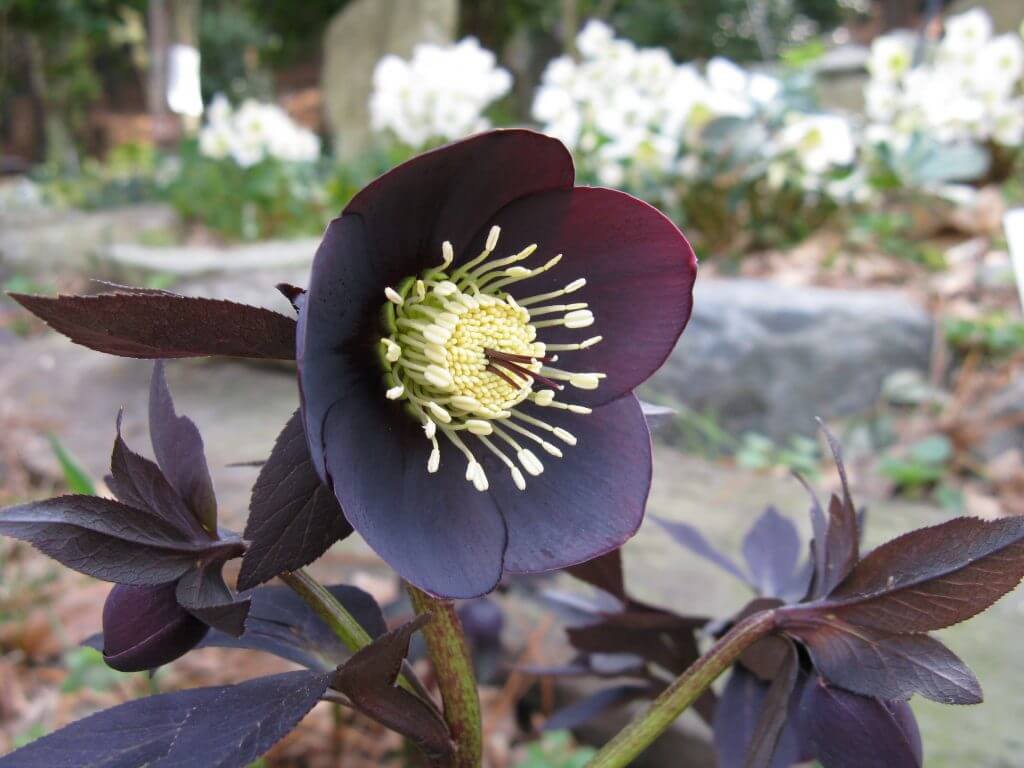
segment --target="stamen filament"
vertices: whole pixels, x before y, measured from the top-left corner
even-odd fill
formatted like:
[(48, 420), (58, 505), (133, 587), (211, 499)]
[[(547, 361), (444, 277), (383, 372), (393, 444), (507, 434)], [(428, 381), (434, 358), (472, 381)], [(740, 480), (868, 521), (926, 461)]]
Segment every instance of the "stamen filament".
[(545, 430), (571, 446), (577, 444), (574, 434), (522, 412), (516, 406), (528, 400), (538, 407), (550, 407), (576, 414), (590, 413), (589, 407), (556, 401), (556, 393), (568, 384), (585, 390), (597, 387), (604, 374), (576, 373), (552, 367), (561, 352), (586, 349), (602, 340), (598, 335), (577, 343), (545, 344), (537, 338), (538, 330), (559, 325), (571, 329), (589, 327), (595, 320), (587, 302), (550, 303), (552, 299), (577, 291), (587, 283), (580, 277), (560, 289), (517, 300), (505, 287), (545, 273), (561, 261), (561, 253), (535, 269), (523, 264), (538, 249), (535, 243), (503, 258), (493, 258), (501, 229), (492, 226), (482, 253), (449, 273), (456, 256), (451, 241), (441, 243), (441, 263), (386, 289), (388, 333), (381, 339), (380, 357), (385, 373), (385, 397), (402, 402), (420, 424), (431, 445), (427, 460), (428, 474), (440, 470), (439, 432), (466, 457), (466, 479), (482, 492), (490, 488), (486, 472), (469, 447), (469, 435), (478, 440), (509, 469), (517, 489), (526, 489), (525, 474), (539, 475), (545, 467), (535, 453), (515, 440), (514, 433), (540, 446), (549, 455), (561, 458), (563, 450), (533, 431)]

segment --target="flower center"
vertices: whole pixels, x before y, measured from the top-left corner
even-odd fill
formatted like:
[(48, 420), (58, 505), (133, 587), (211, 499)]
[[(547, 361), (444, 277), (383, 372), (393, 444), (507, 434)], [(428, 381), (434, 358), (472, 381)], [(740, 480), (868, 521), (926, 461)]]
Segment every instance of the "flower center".
[(551, 365), (559, 360), (557, 353), (585, 349), (601, 341), (600, 335), (572, 344), (546, 344), (538, 340), (538, 331), (557, 326), (583, 330), (595, 321), (585, 302), (554, 303), (586, 286), (581, 277), (561, 289), (516, 300), (508, 289), (513, 285), (546, 272), (560, 262), (561, 254), (533, 269), (520, 265), (538, 249), (535, 243), (505, 258), (493, 258), (501, 230), (496, 226), (491, 228), (483, 252), (453, 271), (454, 252), (449, 241), (442, 245), (442, 264), (385, 289), (380, 359), (386, 373), (385, 397), (404, 402), (411, 416), (421, 423), (433, 447), (428, 460), (428, 472), (436, 472), (440, 465), (439, 433), (461, 452), (467, 461), (466, 479), (483, 492), (490, 486), (486, 474), (473, 451), (481, 448), (493, 454), (508, 468), (518, 489), (526, 489), (524, 473), (538, 476), (545, 467), (528, 445), (532, 442), (552, 456), (562, 457), (562, 449), (547, 439), (547, 434), (571, 446), (578, 442), (571, 433), (524, 412), (519, 406), (528, 400), (537, 406), (556, 408), (587, 415), (591, 409), (555, 399), (566, 385), (585, 390), (597, 388), (605, 374), (571, 372)]

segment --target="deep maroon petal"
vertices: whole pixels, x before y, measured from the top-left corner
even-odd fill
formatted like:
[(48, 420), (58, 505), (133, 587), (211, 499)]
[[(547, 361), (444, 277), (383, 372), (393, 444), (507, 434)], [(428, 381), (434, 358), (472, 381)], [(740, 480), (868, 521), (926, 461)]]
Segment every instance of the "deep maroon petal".
[(557, 188), (571, 188), (574, 177), (571, 157), (560, 142), (531, 131), (515, 129), (489, 132), (425, 153), (393, 169), (363, 189), (346, 208), (343, 215), (330, 223), (315, 256), (306, 301), (299, 317), (297, 351), (305, 419), (313, 460), (320, 474), (324, 473), (320, 431), (324, 415), (339, 396), (333, 383), (337, 366), (366, 365), (372, 359), (368, 345), (378, 342), (380, 309), (385, 300), (383, 289), (440, 262), (442, 240), (451, 240), (459, 254), (475, 233), (504, 206), (521, 196)]
[(511, 129), (483, 133), (420, 155), (388, 172), (360, 191), (346, 207), (344, 213), (359, 215), (365, 220), (372, 257), (384, 281), (394, 282), (439, 261), (443, 240), (451, 241), (457, 253), (462, 253), (478, 230), (502, 207), (523, 196), (547, 190), (572, 188), (574, 173), (571, 156), (560, 141), (529, 130)]
[(401, 405), (384, 399), (379, 371), (348, 367), (336, 383), (342, 396), (327, 414), (323, 431), (327, 474), (349, 522), (384, 560), (408, 581), (433, 594), (453, 598), (475, 597), (492, 590), (500, 580), (506, 540), (505, 524), (489, 494), (479, 492), (465, 478), (465, 460), (450, 442), (441, 437), (441, 464), (438, 473), (428, 474), (426, 467), (431, 446), (419, 424), (405, 413)]
[(574, 343), (599, 334), (604, 340), (587, 350), (563, 353), (558, 365), (572, 371), (594, 371), (609, 374), (595, 392), (572, 392), (576, 400), (594, 406), (612, 401), (643, 382), (665, 361), (690, 317), (697, 262), (693, 250), (679, 229), (655, 208), (624, 193), (602, 188), (581, 187), (532, 195), (507, 205), (478, 232), (477, 243), (481, 243), (492, 223), (502, 228), (497, 254), (502, 257), (535, 242), (540, 247), (527, 266), (538, 266), (560, 252), (564, 257), (558, 265), (542, 275), (514, 284), (509, 290), (515, 298), (524, 298), (559, 289), (578, 278), (586, 278), (587, 285), (573, 294), (550, 303), (587, 302), (596, 318), (593, 326), (573, 331), (560, 327), (541, 329), (538, 339), (550, 343)]
[(550, 408), (527, 408), (532, 415), (572, 433), (579, 440), (575, 446), (562, 445), (563, 458), (551, 457), (538, 448), (535, 452), (546, 468), (540, 476), (527, 477), (527, 489), (521, 492), (512, 483), (508, 470), (483, 451), (493, 496), (506, 520), (510, 538), (504, 566), (511, 572), (537, 572), (561, 568), (595, 558), (618, 547), (634, 534), (641, 523), (651, 480), (652, 467), (650, 435), (637, 399), (630, 394), (596, 410), (590, 415), (578, 415)]

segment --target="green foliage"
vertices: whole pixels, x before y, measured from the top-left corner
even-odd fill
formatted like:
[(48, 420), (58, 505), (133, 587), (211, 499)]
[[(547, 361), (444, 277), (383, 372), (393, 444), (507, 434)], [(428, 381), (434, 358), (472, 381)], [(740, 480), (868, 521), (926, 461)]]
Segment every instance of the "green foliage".
[(994, 357), (1010, 355), (1024, 350), (1024, 322), (1009, 317), (1002, 313), (992, 313), (974, 319), (962, 318), (947, 318), (944, 322), (944, 332), (947, 343), (956, 351), (963, 354), (975, 352)]
[[(118, 35), (125, 15), (145, 13), (146, 0), (0, 0), (0, 29), (5, 31), (4, 46), (0, 48), (0, 70), (10, 75), (0, 78), (0, 106), (13, 96), (31, 94), (42, 101), (46, 114), (47, 158), (54, 162), (73, 167), (76, 145), (80, 148), (86, 144), (88, 108), (104, 93), (105, 82), (131, 71), (131, 57), (118, 55), (126, 44)], [(96, 66), (102, 59), (103, 67)]]
[(915, 134), (905, 148), (899, 149), (885, 143), (874, 146), (873, 156), (866, 160), (871, 169), (871, 183), (878, 190), (916, 189), (944, 183), (973, 181), (985, 177), (992, 161), (989, 152), (982, 146), (969, 142), (943, 143), (922, 134)]
[[(246, 98), (268, 99), (272, 92), (272, 82), (263, 58), (280, 46), (280, 38), (253, 13), (249, 4), (233, 0), (207, 0), (200, 15), (199, 35), (202, 75), (201, 81), (204, 100), (208, 103), (215, 94), (224, 93), (234, 102)], [(287, 4), (293, 9), (304, 4)]]
[(932, 435), (916, 442), (902, 450), (883, 457), (880, 466), (881, 473), (895, 485), (898, 492), (910, 495), (923, 495), (940, 483), (949, 471), (949, 464), (953, 457), (953, 447), (948, 438), (942, 435)]
[(903, 259), (919, 264), (932, 271), (939, 271), (946, 268), (945, 256), (941, 250), (932, 244), (919, 240), (913, 236), (913, 220), (910, 212), (903, 210), (886, 210), (867, 210), (854, 213), (846, 233), (847, 239), (850, 245), (864, 249), (873, 248), (893, 257)]
[(61, 687), (62, 693), (75, 693), (83, 690), (96, 691), (103, 691), (112, 689), (118, 686), (123, 680), (123, 674), (115, 671), (106, 665), (101, 652), (91, 647), (80, 646), (67, 651), (64, 655), (64, 665), (68, 673)]
[(336, 215), (359, 189), (389, 168), (409, 158), (409, 152), (398, 147), (368, 153), (352, 163), (344, 164), (325, 159), (315, 163), (296, 163), (267, 158), (249, 167), (242, 167), (229, 158), (213, 159), (200, 154), (194, 141), (183, 145), (180, 172), (167, 189), (167, 198), (184, 220), (202, 224), (231, 242), (319, 235), (330, 219)]
[[(754, 3), (744, 0), (679, 0), (675, 2), (660, 0), (633, 0), (613, 4), (608, 20), (619, 33), (645, 46), (655, 45), (668, 48), (678, 60), (702, 59), (717, 55), (724, 55), (736, 60), (761, 60), (776, 53), (780, 49), (806, 39), (808, 29), (829, 30), (842, 21), (843, 9), (833, 0), (770, 0)], [(584, 15), (609, 4), (594, 0), (589, 3), (580, 3)], [(769, 49), (763, 52), (760, 47), (763, 42)]]
[(350, 0), (304, 0), (300, 3), (265, 2), (261, 0), (203, 0), (199, 32), (199, 41), (202, 54), (202, 85), (204, 99), (208, 102), (216, 93), (223, 93), (235, 101), (247, 98), (266, 100), (273, 94), (273, 70), (312, 60), (320, 48), (322, 36), (332, 17), (346, 5)]
[(96, 489), (89, 475), (80, 465), (66, 450), (54, 435), (49, 435), (49, 441), (61, 467), (65, 483), (69, 491), (74, 494), (96, 496)]
[(159, 198), (161, 191), (158, 181), (161, 160), (151, 144), (127, 143), (111, 149), (105, 160), (86, 158), (78, 169), (69, 171), (57, 163), (47, 163), (36, 169), (32, 175), (42, 188), (44, 199), (55, 205), (92, 210), (133, 204)]
[(737, 465), (748, 469), (763, 470), (781, 467), (808, 477), (812, 477), (818, 474), (820, 460), (818, 446), (814, 440), (801, 436), (792, 436), (785, 445), (780, 445), (767, 436), (753, 432), (743, 434), (736, 456)]
[(286, 163), (267, 158), (245, 169), (229, 159), (217, 160), (200, 155), (195, 145), (191, 143), (183, 148), (181, 170), (168, 189), (168, 199), (185, 221), (200, 222), (229, 240), (253, 240), (318, 234), (336, 210), (326, 193), (324, 166), (312, 164)]
[(597, 752), (593, 748), (575, 746), (570, 733), (563, 731), (544, 733), (540, 740), (528, 746), (526, 757), (514, 768), (583, 768)]

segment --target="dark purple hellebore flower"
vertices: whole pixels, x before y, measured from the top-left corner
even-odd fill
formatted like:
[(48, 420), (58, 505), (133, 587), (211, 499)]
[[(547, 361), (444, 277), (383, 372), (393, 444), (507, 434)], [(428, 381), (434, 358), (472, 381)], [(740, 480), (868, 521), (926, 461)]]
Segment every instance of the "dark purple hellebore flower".
[(651, 476), (650, 435), (633, 389), (660, 367), (689, 319), (696, 268), (694, 252), (678, 228), (651, 206), (616, 190), (573, 186), (575, 169), (561, 142), (527, 130), (503, 130), (482, 134), (422, 155), (392, 170), (363, 189), (329, 226), (317, 252), (306, 297), (300, 302), (297, 349), (304, 422), (315, 467), (336, 495), (349, 522), (401, 576), (439, 597), (473, 597), (492, 590), (503, 574), (547, 571), (586, 561), (620, 546), (640, 527)]
[(207, 634), (209, 627), (182, 607), (176, 599), (176, 583), (155, 586), (115, 585), (106, 599), (103, 612), (103, 657), (108, 666), (123, 672), (143, 671), (157, 668), (180, 657), (196, 646)]

